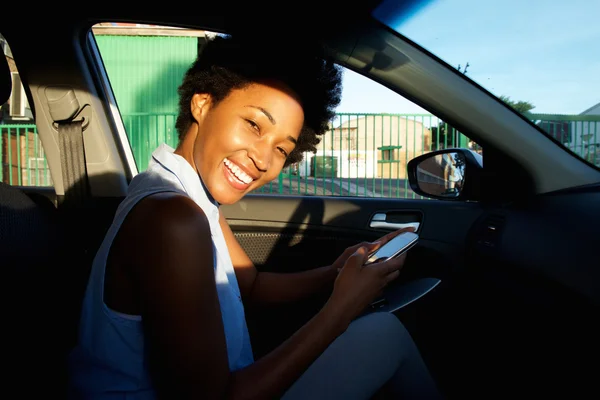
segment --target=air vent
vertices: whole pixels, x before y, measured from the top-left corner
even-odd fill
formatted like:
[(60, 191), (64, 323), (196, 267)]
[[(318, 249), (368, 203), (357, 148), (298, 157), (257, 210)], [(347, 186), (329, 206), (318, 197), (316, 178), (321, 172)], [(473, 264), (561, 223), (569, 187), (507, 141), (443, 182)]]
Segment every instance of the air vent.
[(501, 215), (495, 215), (493, 214), (486, 217), (483, 222), (480, 229), (479, 235), (478, 244), (490, 248), (495, 248), (497, 245), (501, 236), (501, 233), (504, 227), (505, 221), (505, 217)]

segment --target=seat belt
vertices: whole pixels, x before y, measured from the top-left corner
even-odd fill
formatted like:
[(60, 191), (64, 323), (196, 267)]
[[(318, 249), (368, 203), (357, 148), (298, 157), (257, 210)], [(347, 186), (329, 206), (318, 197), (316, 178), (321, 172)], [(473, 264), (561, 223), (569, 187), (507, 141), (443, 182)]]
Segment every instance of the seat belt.
[(88, 103), (81, 107), (73, 90), (69, 88), (56, 87), (45, 90), (48, 102), (50, 114), (53, 120), (53, 127), (58, 133), (59, 151), (64, 192), (64, 196), (58, 205), (62, 225), (68, 241), (63, 268), (68, 268), (68, 275), (69, 283), (64, 287), (68, 292), (69, 306), (74, 308), (64, 311), (69, 313), (73, 323), (69, 328), (73, 335), (67, 338), (69, 347), (76, 343), (76, 328), (87, 281), (91, 268), (94, 253), (90, 251), (92, 247), (87, 231), (89, 213), (92, 206), (88, 200), (91, 198), (85, 155), (84, 140), (84, 131), (89, 125), (91, 114), (91, 108)]
[(85, 156), (85, 152), (83, 138), (83, 120), (75, 120), (73, 121), (65, 121), (58, 123), (58, 131), (60, 147), (60, 155), (63, 184), (65, 189), (63, 205), (81, 206), (90, 193)]
[(86, 164), (83, 133), (89, 124), (91, 116), (91, 107), (87, 104), (81, 107), (73, 89), (62, 87), (54, 87), (46, 90), (50, 114), (54, 122), (53, 126), (58, 132), (59, 147), (64, 194), (60, 207), (82, 206), (90, 194), (90, 190)]

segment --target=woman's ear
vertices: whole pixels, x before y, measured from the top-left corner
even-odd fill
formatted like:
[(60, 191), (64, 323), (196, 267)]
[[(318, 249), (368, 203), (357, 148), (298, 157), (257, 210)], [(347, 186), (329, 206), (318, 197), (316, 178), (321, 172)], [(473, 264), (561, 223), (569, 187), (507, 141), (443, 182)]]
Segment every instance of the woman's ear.
[(199, 121), (204, 113), (207, 111), (210, 105), (210, 94), (200, 93), (198, 94), (194, 94), (192, 98), (190, 106), (191, 108), (191, 112), (195, 120)]

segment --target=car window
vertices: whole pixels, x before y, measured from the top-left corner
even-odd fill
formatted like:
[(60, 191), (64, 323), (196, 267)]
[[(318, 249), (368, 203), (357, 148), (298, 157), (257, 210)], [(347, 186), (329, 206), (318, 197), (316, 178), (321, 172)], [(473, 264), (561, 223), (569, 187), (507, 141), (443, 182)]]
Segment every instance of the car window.
[(296, 194), (311, 194), (341, 196), (402, 198), (422, 198), (411, 190), (407, 177), (407, 164), (412, 158), (435, 150), (458, 147), (471, 149), (481, 154), (482, 148), (448, 123), (387, 88), (349, 69), (344, 69), (342, 100), (337, 110), (337, 115), (330, 123), (330, 130), (323, 136), (315, 154), (307, 153), (303, 161), (285, 170), (271, 188), (264, 187), (263, 191)]
[(600, 80), (597, 75), (600, 65), (600, 52), (596, 50), (600, 41), (600, 26), (598, 22), (600, 3), (585, 0), (561, 1), (532, 0), (525, 2), (518, 0), (427, 0), (413, 3), (408, 9), (404, 1), (384, 0), (373, 13), (374, 18), (431, 52), (522, 114), (542, 131), (577, 156), (600, 168)]
[(12, 80), (12, 89), (11, 96), (5, 104), (0, 104), (0, 181), (11, 185), (20, 186), (51, 187), (53, 184), (50, 172), (41, 141), (38, 136), (37, 130), (31, 109), (26, 96), (20, 77), (19, 72), (8, 43), (0, 33), (0, 45), (10, 68)]
[[(273, 181), (256, 192), (283, 195), (303, 195), (408, 198), (421, 198), (412, 191), (407, 179), (406, 166), (408, 161), (414, 157), (434, 150), (453, 147), (469, 148), (481, 153), (481, 147), (444, 121), (383, 86), (345, 68), (341, 103), (336, 115), (330, 122), (330, 129), (324, 134), (315, 154), (306, 153), (303, 161), (287, 168)], [(137, 24), (103, 23), (93, 27), (93, 33), (122, 117), (139, 172), (146, 169), (152, 152), (162, 141), (174, 147), (178, 144), (175, 123), (178, 102), (177, 89), (185, 72), (213, 32)]]

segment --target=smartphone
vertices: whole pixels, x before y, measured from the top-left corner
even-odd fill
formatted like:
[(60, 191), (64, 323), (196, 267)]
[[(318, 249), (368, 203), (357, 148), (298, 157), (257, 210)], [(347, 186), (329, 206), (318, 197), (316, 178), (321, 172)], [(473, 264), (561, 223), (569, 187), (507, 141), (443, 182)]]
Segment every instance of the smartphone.
[(413, 232), (403, 232), (386, 243), (370, 255), (365, 265), (372, 263), (382, 258), (391, 258), (399, 256), (407, 251), (417, 243), (419, 236)]

